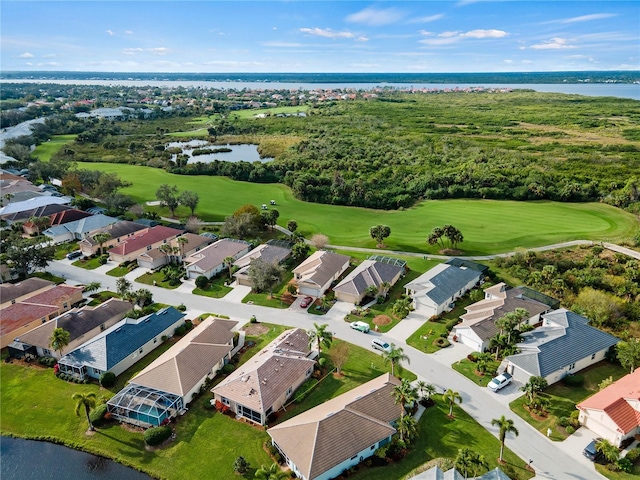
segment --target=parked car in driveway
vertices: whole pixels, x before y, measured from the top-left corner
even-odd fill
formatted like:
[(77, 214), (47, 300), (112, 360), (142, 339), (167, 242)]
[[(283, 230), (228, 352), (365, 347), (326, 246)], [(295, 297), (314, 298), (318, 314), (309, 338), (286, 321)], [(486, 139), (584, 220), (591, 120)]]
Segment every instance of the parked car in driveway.
[(350, 323), (350, 327), (353, 329), (358, 330), (364, 333), (368, 333), (370, 331), (370, 327), (367, 323), (360, 321), (355, 321)]
[(371, 341), (371, 343), (373, 348), (379, 350), (389, 353), (391, 350), (391, 345), (385, 341), (381, 339), (376, 338)]
[(300, 304), (301, 309), (302, 308), (306, 308), (310, 306), (313, 301), (313, 298), (309, 296), (308, 296), (304, 298)]
[(601, 438), (596, 438), (589, 443), (583, 450), (583, 455), (590, 460), (595, 462), (599, 460), (603, 457), (603, 454), (596, 449), (597, 442), (601, 441)]
[(79, 258), (83, 255), (81, 250), (77, 250), (67, 254), (66, 257), (67, 259), (72, 260), (78, 258)]
[(488, 388), (493, 391), (496, 392), (511, 383), (512, 379), (512, 375), (505, 372), (493, 378), (488, 385)]

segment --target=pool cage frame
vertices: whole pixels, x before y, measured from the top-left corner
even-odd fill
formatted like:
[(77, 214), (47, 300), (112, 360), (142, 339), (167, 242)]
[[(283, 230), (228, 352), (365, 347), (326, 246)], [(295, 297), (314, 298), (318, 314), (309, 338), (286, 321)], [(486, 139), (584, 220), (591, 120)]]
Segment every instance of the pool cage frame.
[(161, 425), (166, 420), (184, 412), (184, 403), (182, 397), (152, 388), (133, 384), (129, 384), (107, 402), (108, 411), (112, 417), (123, 422), (147, 428)]

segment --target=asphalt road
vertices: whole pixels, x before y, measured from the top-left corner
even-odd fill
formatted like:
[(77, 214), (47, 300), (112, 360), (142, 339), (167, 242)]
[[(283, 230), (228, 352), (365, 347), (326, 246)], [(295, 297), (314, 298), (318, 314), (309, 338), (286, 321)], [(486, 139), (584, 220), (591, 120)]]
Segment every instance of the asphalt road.
[[(336, 337), (365, 348), (371, 348), (370, 341), (374, 335), (380, 336), (402, 348), (409, 357), (409, 368), (421, 378), (438, 387), (438, 393), (449, 388), (460, 393), (463, 400), (461, 407), (496, 437), (497, 429), (491, 425), (491, 420), (503, 416), (512, 419), (519, 432), (519, 437), (507, 436), (506, 446), (526, 461), (531, 460), (538, 479), (570, 480), (588, 480), (605, 478), (595, 471), (593, 466), (582, 454), (580, 445), (576, 447), (575, 442), (553, 442), (511, 412), (506, 401), (499, 396), (504, 392), (494, 393), (478, 386), (450, 368), (451, 360), (447, 355), (427, 355), (396, 339), (373, 332), (365, 334), (351, 329), (344, 319), (344, 308), (332, 308), (325, 316), (317, 317), (297, 307), (286, 309), (276, 309), (193, 295), (185, 291), (171, 290), (136, 283), (133, 288), (148, 288), (157, 301), (173, 305), (185, 304), (191, 314), (208, 312), (226, 315), (245, 324), (253, 314), (260, 321), (308, 329), (313, 327), (313, 323), (327, 323)], [(67, 260), (51, 262), (47, 272), (84, 284), (97, 281), (114, 292), (117, 278), (71, 266)], [(139, 276), (138, 272), (132, 272), (128, 277)], [(585, 446), (591, 439), (584, 439)]]

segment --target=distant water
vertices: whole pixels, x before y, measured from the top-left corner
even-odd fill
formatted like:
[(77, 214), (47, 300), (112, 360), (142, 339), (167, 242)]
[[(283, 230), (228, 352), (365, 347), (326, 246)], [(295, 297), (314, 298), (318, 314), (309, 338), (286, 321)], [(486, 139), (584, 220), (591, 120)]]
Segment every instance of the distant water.
[(47, 442), (20, 439), (8, 437), (0, 437), (0, 479), (5, 480), (94, 480), (98, 479), (107, 480), (151, 480), (152, 477), (108, 459), (72, 449), (64, 446)]

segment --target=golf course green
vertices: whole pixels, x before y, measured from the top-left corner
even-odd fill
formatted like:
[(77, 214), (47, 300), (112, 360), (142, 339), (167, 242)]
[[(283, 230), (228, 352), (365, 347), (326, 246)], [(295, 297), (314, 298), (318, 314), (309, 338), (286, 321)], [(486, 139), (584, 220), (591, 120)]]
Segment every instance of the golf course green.
[[(78, 162), (78, 168), (114, 172), (133, 185), (122, 189), (122, 193), (132, 196), (137, 203), (156, 201), (155, 192), (160, 184), (176, 185), (180, 191), (189, 190), (199, 193), (200, 201), (195, 213), (201, 219), (207, 221), (221, 221), (244, 204), (262, 205), (274, 200), (280, 215), (278, 223), (285, 226), (288, 220), (295, 220), (301, 233), (307, 237), (315, 233), (326, 234), (333, 245), (375, 248), (375, 242), (369, 235), (369, 227), (378, 224), (390, 225), (391, 235), (385, 241), (388, 249), (411, 252), (437, 253), (438, 247), (427, 245), (426, 238), (433, 227), (448, 224), (456, 226), (464, 234), (464, 242), (459, 246), (466, 255), (480, 255), (512, 251), (517, 248), (529, 248), (578, 239), (606, 241), (614, 242), (631, 236), (639, 224), (633, 215), (611, 206), (599, 203), (563, 203), (547, 201), (526, 202), (465, 199), (426, 201), (406, 210), (388, 211), (303, 202), (294, 198), (289, 188), (280, 184), (263, 184), (234, 181), (225, 177), (175, 175), (156, 168), (119, 164)], [(183, 218), (189, 215), (187, 207), (178, 207), (176, 217)], [(157, 207), (147, 207), (165, 216), (169, 215), (168, 210)]]

